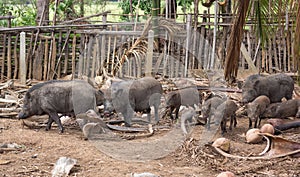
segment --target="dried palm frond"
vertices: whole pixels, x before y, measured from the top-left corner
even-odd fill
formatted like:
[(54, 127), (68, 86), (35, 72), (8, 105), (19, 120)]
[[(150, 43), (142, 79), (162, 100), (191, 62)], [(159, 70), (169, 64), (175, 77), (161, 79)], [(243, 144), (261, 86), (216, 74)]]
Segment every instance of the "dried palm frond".
[[(113, 76), (115, 76), (125, 62), (129, 60), (132, 57), (139, 61), (144, 57), (142, 56), (146, 56), (148, 48), (148, 38), (147, 40), (149, 30), (151, 30), (153, 26), (153, 21), (151, 17), (150, 17), (145, 24), (142, 34), (142, 35), (133, 42), (131, 41), (125, 43), (117, 49), (116, 54), (113, 58), (113, 66), (112, 72)], [(168, 31), (168, 35), (170, 36), (171, 40), (175, 35), (184, 33), (184, 32), (183, 28), (178, 25), (173, 21), (168, 19), (160, 18), (158, 20), (158, 27), (162, 28)], [(157, 41), (154, 41), (154, 49), (158, 49), (158, 45)]]

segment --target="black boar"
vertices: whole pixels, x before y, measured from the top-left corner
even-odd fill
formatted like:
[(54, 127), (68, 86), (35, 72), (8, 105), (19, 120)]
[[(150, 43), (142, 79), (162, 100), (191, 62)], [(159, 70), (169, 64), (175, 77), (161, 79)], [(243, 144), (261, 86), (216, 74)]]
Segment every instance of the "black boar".
[(202, 118), (204, 119), (206, 124), (206, 128), (209, 130), (210, 129), (211, 117), (216, 110), (218, 106), (224, 102), (225, 100), (219, 97), (214, 97), (207, 99), (203, 104), (201, 107)]
[(292, 96), (294, 88), (294, 83), (293, 79), (289, 76), (285, 74), (279, 73), (281, 74), (277, 74), (264, 77), (259, 75), (252, 75), (247, 78), (242, 88), (242, 101), (243, 103), (247, 103), (252, 101), (257, 97), (261, 95), (265, 95), (265, 96), (269, 97), (271, 103), (280, 102), (282, 98), (286, 98), (287, 100), (292, 99)]
[(300, 117), (300, 99), (292, 99), (279, 103), (274, 103), (269, 105), (271, 106), (268, 106), (264, 114), (263, 113), (263, 117), (272, 118), (281, 118), (292, 117), (294, 116), (298, 118)]
[(33, 115), (37, 115), (48, 114), (49, 116), (48, 122), (46, 127), (46, 131), (50, 129), (53, 122), (56, 122), (58, 126), (61, 133), (63, 133), (64, 128), (61, 124), (58, 113), (67, 114), (74, 114), (83, 113), (91, 109), (95, 109), (96, 105), (101, 105), (104, 101), (104, 96), (102, 92), (94, 89), (91, 85), (86, 82), (81, 80), (63, 81), (53, 80), (42, 83), (37, 84), (30, 88), (25, 95), (23, 108), (18, 117), (22, 119), (29, 117)]
[(230, 119), (230, 123), (229, 130), (232, 130), (232, 124), (235, 128), (237, 124), (236, 117), (235, 113), (238, 108), (237, 104), (233, 101), (231, 100), (227, 100), (221, 104), (217, 107), (217, 109), (213, 115), (214, 116), (215, 124), (216, 125), (220, 125), (221, 123), (221, 128), (222, 136), (226, 131), (226, 124), (229, 117)]
[(174, 119), (172, 114), (175, 108), (175, 119), (178, 119), (178, 115), (180, 107), (181, 106), (189, 106), (194, 107), (194, 105), (198, 105), (200, 103), (201, 97), (198, 92), (197, 88), (191, 87), (186, 87), (188, 88), (183, 88), (178, 90), (169, 92), (166, 97), (166, 104), (167, 108), (170, 108), (170, 115), (171, 119)]
[[(122, 113), (125, 122), (125, 126), (131, 126), (131, 120), (135, 111), (138, 112), (144, 112), (148, 114), (147, 117), (150, 123), (151, 115), (150, 117), (151, 106), (154, 106), (155, 119), (158, 123), (159, 120), (158, 109), (161, 102), (161, 96), (163, 92), (162, 85), (158, 81), (151, 77), (145, 77), (136, 80), (116, 82), (113, 82), (111, 86), (111, 99), (113, 107), (116, 111)], [(105, 109), (111, 110), (110, 106), (106, 106)]]
[(258, 97), (257, 98), (246, 106), (247, 108), (247, 112), (249, 120), (249, 128), (252, 128), (252, 121), (254, 121), (254, 128), (257, 128), (260, 124), (261, 120), (261, 116), (262, 116), (266, 109), (270, 104), (270, 101), (268, 97), (263, 95)]

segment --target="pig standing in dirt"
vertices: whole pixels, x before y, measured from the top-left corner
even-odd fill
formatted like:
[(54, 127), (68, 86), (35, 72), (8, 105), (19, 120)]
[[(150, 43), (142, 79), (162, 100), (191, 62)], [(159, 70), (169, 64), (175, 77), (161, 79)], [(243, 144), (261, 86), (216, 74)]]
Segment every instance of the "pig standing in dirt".
[(268, 106), (269, 106), (270, 102), (269, 98), (266, 96), (263, 95), (256, 98), (256, 99), (247, 105), (247, 112), (249, 120), (249, 129), (252, 128), (252, 121), (254, 121), (254, 128), (256, 128), (260, 125), (261, 119), (261, 117), (265, 111)]
[(274, 118), (278, 118), (295, 117), (299, 118), (300, 116), (300, 99), (292, 99), (280, 103), (276, 103), (270, 104), (269, 108), (268, 106), (263, 116), (263, 117)]
[(201, 98), (197, 89), (193, 87), (186, 87), (188, 88), (183, 88), (178, 90), (169, 92), (166, 97), (166, 104), (167, 108), (170, 108), (170, 115), (171, 119), (174, 119), (173, 115), (172, 114), (175, 108), (175, 119), (179, 119), (178, 118), (178, 114), (179, 112), (180, 106), (190, 106), (195, 108), (194, 105), (198, 105), (200, 102)]
[(23, 108), (18, 117), (21, 119), (27, 118), (33, 115), (37, 115), (48, 114), (49, 116), (48, 122), (46, 127), (46, 131), (50, 129), (53, 122), (57, 123), (60, 131), (62, 134), (64, 129), (59, 118), (58, 113), (67, 114), (77, 114), (86, 112), (90, 109), (95, 109), (97, 105), (103, 104), (104, 100), (104, 96), (102, 92), (94, 89), (91, 85), (86, 82), (81, 80), (63, 81), (53, 80), (42, 83), (37, 84), (30, 88), (25, 95)]
[(163, 92), (162, 85), (155, 79), (151, 77), (145, 77), (136, 80), (116, 82), (113, 82), (111, 86), (111, 100), (112, 104), (106, 104), (105, 109), (110, 111), (113, 109), (108, 105), (113, 105), (113, 108), (118, 112), (122, 113), (125, 122), (125, 126), (131, 126), (131, 120), (135, 111), (138, 112), (144, 112), (148, 114), (147, 116), (149, 123), (151, 118), (150, 112), (151, 110), (150, 106), (154, 106), (155, 118), (156, 122), (160, 121), (159, 120), (158, 109), (161, 102), (161, 96)]
[(217, 97), (214, 97), (207, 99), (203, 104), (201, 108), (201, 110), (202, 116), (206, 123), (206, 128), (209, 130), (210, 129), (211, 117), (216, 110), (218, 106), (224, 102), (225, 100), (221, 99), (223, 98)]
[(232, 130), (232, 124), (235, 128), (236, 127), (237, 121), (236, 122), (236, 117), (235, 113), (238, 108), (238, 107), (234, 101), (230, 100), (226, 100), (226, 101), (219, 105), (216, 110), (213, 116), (214, 116), (215, 121), (215, 125), (220, 125), (221, 123), (221, 128), (222, 136), (226, 131), (226, 124), (229, 117), (230, 119), (230, 123), (229, 130)]
[(279, 73), (281, 74), (277, 74), (264, 77), (256, 74), (257, 75), (252, 75), (250, 76), (246, 79), (242, 88), (242, 101), (243, 103), (247, 103), (252, 101), (257, 97), (261, 95), (265, 95), (269, 98), (271, 103), (278, 102), (280, 102), (282, 98), (291, 99), (292, 99), (292, 96), (294, 88), (294, 83), (293, 79), (289, 76), (285, 74)]

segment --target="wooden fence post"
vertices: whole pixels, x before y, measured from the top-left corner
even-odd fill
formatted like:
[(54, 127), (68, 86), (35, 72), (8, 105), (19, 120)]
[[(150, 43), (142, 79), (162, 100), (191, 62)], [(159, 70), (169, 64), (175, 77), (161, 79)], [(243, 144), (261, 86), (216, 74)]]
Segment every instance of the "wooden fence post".
[(25, 32), (21, 32), (20, 37), (20, 67), (19, 71), (20, 71), (19, 77), (20, 77), (21, 84), (26, 84), (26, 64), (25, 60), (26, 56), (26, 36)]
[(190, 46), (188, 45), (190, 45), (191, 29), (191, 21), (192, 15), (190, 14), (188, 14), (187, 19), (186, 29), (187, 33), (186, 38), (185, 56), (185, 64), (184, 73), (184, 77), (187, 77), (188, 67), (188, 61)]
[(153, 52), (153, 48), (154, 36), (154, 32), (153, 30), (149, 30), (148, 35), (148, 46), (147, 55), (145, 63), (146, 64), (145, 67), (145, 76), (152, 76), (152, 68)]

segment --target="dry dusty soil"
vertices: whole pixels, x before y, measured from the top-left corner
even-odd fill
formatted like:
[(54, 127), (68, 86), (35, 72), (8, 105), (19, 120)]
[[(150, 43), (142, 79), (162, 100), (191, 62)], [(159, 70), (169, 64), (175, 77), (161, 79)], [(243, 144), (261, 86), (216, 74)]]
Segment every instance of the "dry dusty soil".
[[(9, 119), (0, 119), (1, 128), (0, 143), (15, 143), (22, 147), (17, 150), (1, 150), (0, 159), (0, 176), (6, 177), (29, 176), (50, 176), (55, 163), (61, 156), (69, 157), (77, 160), (76, 164), (71, 171), (70, 176), (131, 176), (132, 173), (140, 173), (147, 172), (162, 176), (215, 176), (219, 173), (226, 170), (234, 172), (238, 176), (299, 176), (300, 172), (299, 158), (284, 157), (271, 160), (247, 160), (229, 159), (222, 156), (213, 150), (210, 146), (201, 145), (203, 126), (196, 126), (187, 138), (185, 142), (178, 146), (175, 151), (164, 157), (154, 160), (129, 161), (112, 158), (99, 150), (91, 141), (84, 140), (81, 130), (77, 127), (65, 125), (66, 130), (64, 134), (59, 134), (57, 128), (53, 127), (49, 132), (43, 129), (30, 129), (23, 126), (21, 120)], [(247, 119), (243, 118), (238, 118), (238, 127), (224, 136), (232, 140), (230, 153), (245, 156), (256, 154), (262, 151), (265, 146), (265, 142), (255, 145), (246, 144), (242, 135), (247, 129)], [(299, 129), (295, 129), (288, 132), (283, 136), (288, 136), (293, 137), (293, 140), (300, 142), (299, 135)], [(150, 138), (157, 138), (164, 135), (163, 133), (157, 133)], [(216, 137), (220, 136), (220, 132), (216, 132)], [(119, 146), (120, 147), (113, 147), (117, 149), (125, 147)]]

